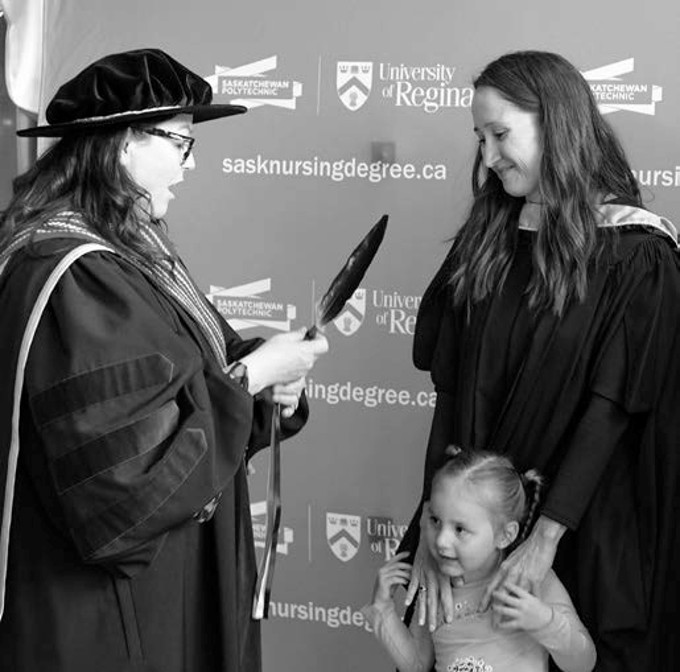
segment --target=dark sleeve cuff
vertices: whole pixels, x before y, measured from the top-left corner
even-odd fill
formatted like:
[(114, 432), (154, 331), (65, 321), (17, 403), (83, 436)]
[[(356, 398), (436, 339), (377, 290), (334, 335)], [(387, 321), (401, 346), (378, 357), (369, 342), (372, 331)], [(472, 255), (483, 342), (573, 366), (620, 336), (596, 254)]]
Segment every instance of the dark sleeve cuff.
[(578, 424), (569, 439), (570, 447), (558, 470), (554, 480), (550, 485), (543, 511), (544, 515), (565, 525), (572, 530), (577, 528), (583, 515), (587, 508), (613, 455), (620, 444), (629, 425), (629, 416), (622, 408), (612, 401), (593, 393)]

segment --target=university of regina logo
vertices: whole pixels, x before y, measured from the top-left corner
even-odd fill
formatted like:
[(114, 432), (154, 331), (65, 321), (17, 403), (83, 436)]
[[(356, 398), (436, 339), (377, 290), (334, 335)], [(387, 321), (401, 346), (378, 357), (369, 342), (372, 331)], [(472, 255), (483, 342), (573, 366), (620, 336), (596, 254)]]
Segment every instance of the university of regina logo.
[(351, 111), (356, 111), (362, 107), (367, 100), (371, 92), (373, 75), (373, 62), (355, 62), (341, 61), (337, 62), (336, 77), (336, 87), (339, 98), (346, 108)]
[(326, 536), (329, 547), (335, 556), (341, 561), (346, 562), (350, 560), (356, 555), (361, 543), (361, 517), (359, 516), (326, 512)]
[(358, 288), (347, 302), (338, 316), (332, 322), (340, 332), (346, 336), (352, 335), (358, 331), (364, 320), (366, 313), (366, 290), (363, 288)]
[(268, 278), (243, 285), (227, 288), (211, 285), (207, 298), (224, 317), (237, 332), (253, 327), (262, 326), (281, 331), (290, 331), (292, 321), (296, 316), (296, 306), (269, 298), (262, 298), (260, 294), (271, 291), (271, 279)]
[(277, 77), (270, 73), (277, 68), (277, 55), (237, 67), (221, 66), (216, 64), (214, 74), (204, 77), (210, 84), (217, 99), (215, 102), (220, 102), (226, 97), (230, 103), (243, 105), (249, 108), (253, 108), (267, 105), (295, 110), (297, 100), (302, 94), (302, 83), (283, 77)]
[(622, 76), (632, 73), (635, 67), (634, 58), (630, 58), (583, 72), (583, 76), (589, 83), (602, 115), (620, 111), (627, 111), (647, 115), (654, 115), (656, 111), (656, 104), (663, 100), (663, 90), (662, 86), (643, 84), (622, 80)]

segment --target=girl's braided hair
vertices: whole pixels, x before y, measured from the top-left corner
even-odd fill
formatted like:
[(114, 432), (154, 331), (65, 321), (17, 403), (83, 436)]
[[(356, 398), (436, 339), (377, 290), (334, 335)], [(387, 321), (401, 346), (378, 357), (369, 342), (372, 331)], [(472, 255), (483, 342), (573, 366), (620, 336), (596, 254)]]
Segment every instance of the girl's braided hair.
[(474, 487), (484, 505), (488, 507), (498, 527), (512, 521), (517, 521), (520, 526), (520, 532), (508, 551), (518, 545), (528, 536), (539, 513), (544, 481), (538, 471), (531, 469), (521, 474), (517, 470), (508, 457), (490, 451), (480, 450), (463, 450), (455, 446), (450, 446), (446, 451), (449, 458), (435, 474), (432, 483), (432, 491), (440, 485), (444, 479), (453, 477), (460, 478)]

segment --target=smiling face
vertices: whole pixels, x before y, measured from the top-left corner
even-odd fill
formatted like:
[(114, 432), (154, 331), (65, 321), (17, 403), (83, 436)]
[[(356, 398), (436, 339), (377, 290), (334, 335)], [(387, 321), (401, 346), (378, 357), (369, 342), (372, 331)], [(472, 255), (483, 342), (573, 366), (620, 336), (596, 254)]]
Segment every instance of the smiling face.
[(462, 577), (467, 584), (489, 577), (496, 569), (503, 549), (514, 539), (515, 527), (498, 529), (488, 508), (472, 490), (469, 484), (459, 476), (444, 476), (436, 481), (431, 495), (426, 530), (426, 538), (429, 550), (441, 573), (452, 578)]
[[(182, 165), (183, 148), (181, 142), (173, 139), (129, 130), (121, 155), (121, 162), (137, 185), (149, 195), (152, 218), (160, 218), (166, 215), (170, 200), (175, 197), (170, 188), (184, 180), (184, 171), (196, 167), (192, 153)], [(154, 128), (187, 136), (192, 136), (192, 117), (188, 115), (179, 115), (171, 119), (153, 124)]]
[(540, 202), (539, 181), (542, 152), (540, 130), (536, 114), (521, 109), (503, 97), (496, 88), (483, 86), (476, 89), (472, 104), (472, 114), (474, 122), (474, 130), (479, 139), (482, 156), (485, 166), (496, 173), (502, 182), (505, 192), (516, 197), (525, 197), (530, 201)]

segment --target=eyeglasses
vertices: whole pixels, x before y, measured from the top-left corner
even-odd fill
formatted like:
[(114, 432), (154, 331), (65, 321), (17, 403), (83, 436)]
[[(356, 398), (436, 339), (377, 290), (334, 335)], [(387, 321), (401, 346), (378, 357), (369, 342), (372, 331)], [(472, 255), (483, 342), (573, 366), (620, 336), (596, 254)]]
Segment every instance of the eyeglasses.
[(182, 150), (181, 165), (185, 163), (192, 151), (193, 146), (195, 142), (195, 138), (176, 133), (163, 130), (155, 127), (139, 129), (144, 133), (172, 140), (179, 142)]

